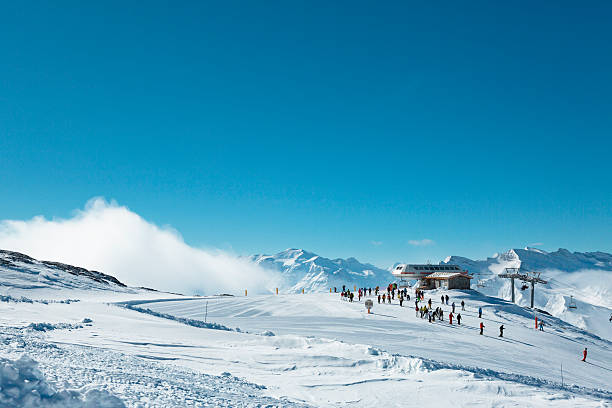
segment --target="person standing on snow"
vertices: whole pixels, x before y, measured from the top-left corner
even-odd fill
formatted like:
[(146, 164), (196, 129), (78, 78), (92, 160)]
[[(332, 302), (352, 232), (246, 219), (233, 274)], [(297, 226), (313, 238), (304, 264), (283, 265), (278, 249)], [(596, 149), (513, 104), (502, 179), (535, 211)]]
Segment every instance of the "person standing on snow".
[(381, 297), (382, 296), (378, 295), (378, 302), (380, 305), (381, 301)]
[(447, 306), (449, 301), (449, 296), (447, 295), (445, 296), (446, 304)]
[(429, 309), (431, 309), (432, 302), (430, 297), (430, 299), (428, 301)]
[(480, 335), (483, 335), (483, 331), (485, 326), (484, 326), (483, 322), (480, 322)]
[(482, 309), (480, 306), (478, 310), (479, 318), (483, 317), (482, 316)]
[(462, 299), (461, 303), (462, 311), (465, 311), (465, 303)]
[(391, 297), (389, 296), (387, 296), (388, 303), (391, 304)]
[(441, 303), (444, 304), (444, 295), (442, 295), (441, 298)]
[(585, 362), (586, 362), (587, 354), (587, 349), (586, 346), (583, 352), (583, 357), (582, 361)]
[(504, 327), (502, 324), (499, 329), (500, 331), (499, 337), (503, 337), (503, 333)]
[(457, 324), (460, 325), (461, 320), (461, 316), (460, 312), (457, 316)]
[(453, 302), (452, 305), (452, 313), (455, 313), (455, 302)]
[(452, 325), (453, 317), (453, 313), (451, 313), (453, 312), (449, 313), (449, 321), (450, 325)]
[(404, 307), (402, 306), (403, 304), (403, 296), (401, 296), (400, 295), (399, 300), (400, 307)]
[(544, 331), (544, 321), (542, 320), (540, 320), (539, 325), (539, 329), (540, 331)]

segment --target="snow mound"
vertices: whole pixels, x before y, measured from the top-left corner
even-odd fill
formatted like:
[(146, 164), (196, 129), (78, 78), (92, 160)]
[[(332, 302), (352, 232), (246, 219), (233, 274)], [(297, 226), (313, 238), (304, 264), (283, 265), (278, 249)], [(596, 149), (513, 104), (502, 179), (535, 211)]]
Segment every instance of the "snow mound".
[(65, 329), (79, 329), (84, 327), (80, 324), (60, 323), (51, 323), (41, 322), (39, 323), (30, 323), (26, 328), (36, 331), (40, 331), (44, 332), (49, 331), (60, 329), (60, 330)]
[(59, 407), (66, 408), (89, 407), (114, 408), (125, 407), (124, 403), (118, 398), (103, 390), (91, 389), (85, 392), (78, 390), (64, 390), (58, 391), (47, 382), (43, 374), (37, 367), (37, 362), (25, 355), (16, 361), (0, 357), (0, 407), (21, 407), (25, 408), (36, 407)]

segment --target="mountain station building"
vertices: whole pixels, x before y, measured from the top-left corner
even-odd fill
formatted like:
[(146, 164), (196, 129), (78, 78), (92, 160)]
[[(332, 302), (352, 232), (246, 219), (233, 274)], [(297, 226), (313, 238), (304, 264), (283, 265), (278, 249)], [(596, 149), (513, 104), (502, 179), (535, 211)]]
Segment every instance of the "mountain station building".
[(470, 289), (470, 281), (472, 277), (468, 275), (468, 270), (463, 270), (457, 265), (440, 265), (400, 264), (395, 267), (392, 274), (400, 279), (398, 286), (403, 287), (409, 286), (409, 280), (418, 280), (417, 288), (426, 290), (439, 288), (450, 289)]

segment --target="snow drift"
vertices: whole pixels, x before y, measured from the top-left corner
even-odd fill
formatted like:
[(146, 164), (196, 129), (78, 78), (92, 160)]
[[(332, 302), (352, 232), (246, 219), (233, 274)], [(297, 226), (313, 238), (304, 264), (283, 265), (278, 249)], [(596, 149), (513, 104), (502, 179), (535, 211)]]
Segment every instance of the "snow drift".
[(48, 383), (41, 371), (37, 367), (37, 362), (24, 355), (19, 360), (12, 360), (5, 358), (0, 358), (0, 407), (21, 407), (25, 408), (36, 407), (79, 408), (91, 407), (120, 408), (125, 406), (121, 400), (104, 390), (90, 389), (86, 391), (78, 390), (63, 390), (57, 391), (52, 385)]

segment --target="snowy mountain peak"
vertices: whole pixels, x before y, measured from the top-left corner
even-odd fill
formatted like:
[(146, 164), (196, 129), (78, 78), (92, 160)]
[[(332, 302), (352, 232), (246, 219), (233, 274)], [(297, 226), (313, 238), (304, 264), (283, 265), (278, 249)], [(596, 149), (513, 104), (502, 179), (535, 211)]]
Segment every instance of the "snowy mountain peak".
[(266, 268), (281, 272), (281, 281), (278, 286), (283, 290), (294, 293), (299, 292), (303, 289), (307, 291), (327, 291), (332, 287), (341, 288), (344, 284), (351, 288), (355, 286), (364, 287), (372, 287), (385, 284), (394, 279), (389, 271), (377, 267), (370, 264), (359, 262), (356, 258), (352, 257), (345, 259), (340, 258), (330, 259), (302, 249), (291, 248), (273, 255), (253, 255), (250, 259), (254, 262)]

